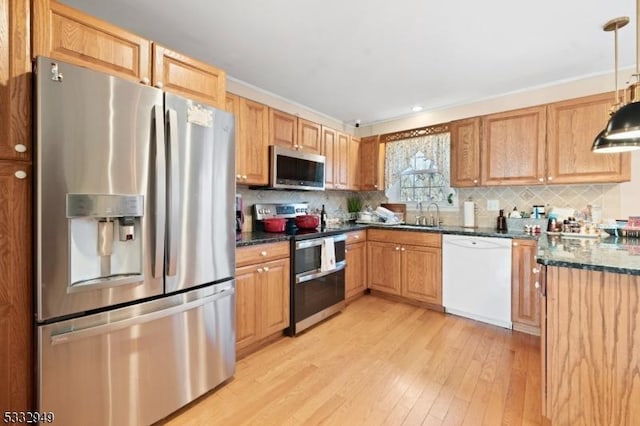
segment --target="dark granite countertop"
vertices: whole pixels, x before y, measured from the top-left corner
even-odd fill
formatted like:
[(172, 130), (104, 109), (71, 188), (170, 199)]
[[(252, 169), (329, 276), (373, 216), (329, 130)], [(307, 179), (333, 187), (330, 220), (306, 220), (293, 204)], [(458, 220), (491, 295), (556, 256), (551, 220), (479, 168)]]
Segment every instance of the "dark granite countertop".
[[(528, 239), (538, 239), (537, 256), (537, 262), (545, 265), (604, 271), (625, 274), (640, 275), (640, 239), (615, 237), (601, 238), (590, 238), (551, 236), (545, 234), (537, 235), (527, 234), (521, 231), (499, 232), (492, 228), (466, 228), (458, 226), (444, 226), (432, 228), (409, 225), (344, 224), (339, 226), (328, 227), (324, 231), (308, 234), (310, 238), (370, 228), (416, 232), (421, 232), (488, 237)], [(248, 232), (238, 235), (237, 247), (291, 240), (292, 236), (284, 233)]]
[(640, 239), (634, 238), (611, 237), (598, 239), (581, 238), (543, 235), (538, 241), (537, 254), (537, 262), (544, 265), (583, 269), (634, 275), (640, 275)]

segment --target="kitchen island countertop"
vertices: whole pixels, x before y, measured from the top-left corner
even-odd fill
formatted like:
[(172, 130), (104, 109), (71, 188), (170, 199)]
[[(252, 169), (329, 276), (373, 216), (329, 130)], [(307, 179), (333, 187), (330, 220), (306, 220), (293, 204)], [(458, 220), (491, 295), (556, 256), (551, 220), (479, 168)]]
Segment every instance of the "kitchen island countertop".
[(640, 275), (640, 239), (632, 238), (611, 237), (590, 239), (577, 237), (568, 237), (544, 235), (538, 240), (537, 253), (537, 262), (544, 265), (609, 272), (633, 275)]

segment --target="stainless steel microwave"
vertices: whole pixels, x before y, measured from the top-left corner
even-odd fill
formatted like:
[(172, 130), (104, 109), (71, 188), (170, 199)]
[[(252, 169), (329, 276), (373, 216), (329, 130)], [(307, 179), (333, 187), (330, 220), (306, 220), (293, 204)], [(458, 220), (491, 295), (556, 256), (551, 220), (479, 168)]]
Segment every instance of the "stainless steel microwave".
[(297, 151), (277, 146), (270, 146), (270, 187), (276, 189), (320, 190), (325, 190), (325, 156)]

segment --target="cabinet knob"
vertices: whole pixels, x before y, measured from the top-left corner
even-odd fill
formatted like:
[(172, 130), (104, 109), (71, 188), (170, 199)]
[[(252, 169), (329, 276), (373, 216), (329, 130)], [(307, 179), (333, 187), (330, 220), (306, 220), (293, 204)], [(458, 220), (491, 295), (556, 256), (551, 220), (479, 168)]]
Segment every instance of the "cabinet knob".
[(518, 246), (518, 242), (513, 242), (513, 246)]
[(377, 187), (379, 186), (374, 184), (373, 187), (375, 188), (379, 188)]
[(236, 179), (240, 180), (242, 177), (239, 173), (237, 176), (236, 174)]
[(303, 146), (301, 145), (296, 146), (299, 147), (296, 149), (301, 150), (303, 149)]
[(345, 251), (346, 254), (348, 251), (349, 250), (345, 248), (344, 252)]
[(354, 238), (355, 239), (359, 239), (360, 238), (359, 235), (355, 235)]
[(14, 173), (14, 174), (16, 178), (21, 179), (25, 179), (27, 177), (27, 173), (25, 171), (19, 170)]
[(534, 284), (534, 286), (536, 289), (540, 289), (540, 285), (538, 281), (537, 280)]
[(262, 273), (263, 272), (263, 268), (258, 268), (257, 271), (258, 273)]
[(265, 267), (263, 268), (265, 272), (268, 272), (269, 271), (269, 267)]
[(400, 250), (400, 247), (395, 247), (395, 250), (398, 251)]
[(242, 179), (245, 180), (247, 180), (247, 175), (242, 175)]
[(541, 271), (539, 269), (534, 267), (532, 270), (533, 274), (537, 274)]
[(265, 256), (267, 256), (267, 251), (261, 251), (260, 255), (264, 257)]
[(27, 151), (27, 149), (26, 145), (22, 144), (16, 144), (14, 147), (15, 151), (21, 153), (23, 153)]
[(149, 85), (150, 81), (148, 77), (144, 77), (140, 80), (140, 84), (141, 83), (145, 85)]
[(162, 89), (163, 87), (163, 82), (159, 81), (157, 82), (156, 82), (154, 86), (157, 88)]
[(478, 179), (474, 179), (473, 182), (475, 184), (479, 183), (478, 182)]
[(549, 181), (552, 181), (554, 179), (552, 178), (554, 177), (551, 176), (547, 177), (548, 182)]
[(544, 178), (538, 178), (539, 182), (544, 182)]

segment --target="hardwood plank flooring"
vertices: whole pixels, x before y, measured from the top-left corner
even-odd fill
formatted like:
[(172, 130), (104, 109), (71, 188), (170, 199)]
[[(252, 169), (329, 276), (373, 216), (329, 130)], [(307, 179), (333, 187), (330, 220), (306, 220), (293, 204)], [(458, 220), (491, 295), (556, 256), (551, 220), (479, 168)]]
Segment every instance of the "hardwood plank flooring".
[(157, 424), (170, 426), (183, 425), (512, 425), (532, 425), (547, 424), (541, 416), (539, 338), (462, 318), (371, 296), (365, 296), (355, 301), (343, 312), (295, 338), (284, 338), (239, 361), (234, 379)]

